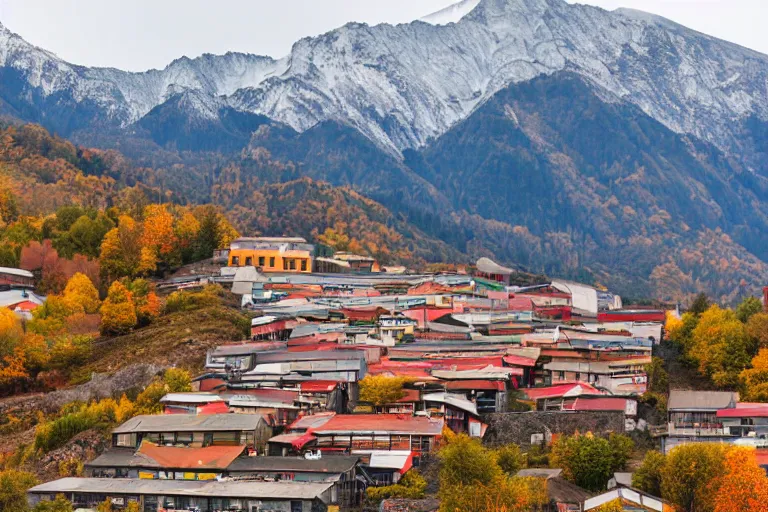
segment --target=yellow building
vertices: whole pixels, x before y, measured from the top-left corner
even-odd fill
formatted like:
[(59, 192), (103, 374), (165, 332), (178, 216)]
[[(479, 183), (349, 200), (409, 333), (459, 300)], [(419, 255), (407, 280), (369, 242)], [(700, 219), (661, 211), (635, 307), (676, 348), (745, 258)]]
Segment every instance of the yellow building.
[(231, 243), (228, 258), (228, 263), (230, 267), (253, 266), (259, 268), (264, 272), (310, 273), (312, 269), (312, 256), (314, 249), (313, 244), (308, 244), (304, 238), (283, 238), (259, 237), (255, 238), (238, 238)]

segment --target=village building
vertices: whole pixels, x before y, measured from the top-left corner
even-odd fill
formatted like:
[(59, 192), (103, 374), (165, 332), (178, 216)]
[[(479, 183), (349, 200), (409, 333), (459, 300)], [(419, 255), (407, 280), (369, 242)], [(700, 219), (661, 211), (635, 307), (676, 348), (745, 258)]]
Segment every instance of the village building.
[(618, 500), (621, 504), (623, 510), (627, 512), (673, 512), (674, 508), (671, 504), (659, 498), (634, 488), (624, 487), (617, 487), (613, 489), (601, 494), (585, 500), (582, 511), (586, 512), (599, 510), (602, 505)]
[(42, 501), (50, 501), (61, 493), (72, 503), (75, 509), (93, 509), (107, 500), (118, 510), (124, 509), (129, 502), (137, 502), (142, 512), (159, 512), (167, 510), (198, 510), (202, 512), (268, 510), (287, 512), (327, 512), (332, 503), (333, 482), (261, 481), (195, 481), (93, 478), (83, 478), (69, 477), (45, 483), (31, 488), (28, 492), (28, 500), (31, 507)]
[(667, 427), (662, 438), (662, 452), (667, 453), (676, 446), (687, 443), (698, 442), (728, 442), (731, 437), (730, 431), (725, 430), (722, 419), (718, 417), (718, 411), (726, 409), (735, 409), (738, 402), (738, 394), (733, 392), (719, 391), (691, 391), (671, 390), (669, 396), (667, 408), (668, 414), (668, 420)]
[(231, 242), (228, 257), (228, 263), (229, 267), (252, 266), (261, 272), (312, 273), (312, 259), (314, 247), (303, 238), (295, 237), (291, 238), (285, 237), (242, 237)]
[(253, 450), (271, 436), (271, 429), (260, 415), (227, 414), (194, 415), (182, 414), (172, 414), (168, 415), (139, 415), (127, 421), (112, 431), (112, 446), (138, 449), (144, 440), (160, 445), (171, 446), (207, 447), (212, 446), (246, 446), (249, 450)]

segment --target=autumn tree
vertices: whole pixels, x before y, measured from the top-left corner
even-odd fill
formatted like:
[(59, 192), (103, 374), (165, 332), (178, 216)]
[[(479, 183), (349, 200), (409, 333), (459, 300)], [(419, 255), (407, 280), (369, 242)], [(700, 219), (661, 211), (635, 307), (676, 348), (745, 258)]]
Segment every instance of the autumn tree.
[(758, 353), (751, 361), (751, 367), (742, 371), (739, 377), (741, 386), (743, 400), (759, 402), (768, 402), (768, 348), (761, 348)]
[(547, 502), (545, 482), (541, 479), (509, 477), (499, 465), (496, 452), (482, 445), (479, 440), (471, 438), (465, 434), (453, 434), (446, 431), (445, 442), (437, 454), (440, 460), (439, 481), (440, 512), (456, 512), (472, 510), (494, 510), (511, 512), (528, 511)]
[(735, 311), (737, 319), (743, 323), (747, 323), (752, 316), (763, 311), (763, 305), (760, 299), (751, 296), (746, 298), (740, 303), (739, 303)]
[(717, 490), (714, 494), (714, 512), (768, 512), (768, 479), (764, 469), (758, 465), (754, 449), (745, 447), (730, 447), (725, 455), (725, 473), (720, 482)]
[(720, 444), (712, 443), (692, 443), (674, 447), (666, 457), (661, 476), (661, 485), (662, 497), (670, 502), (681, 512), (712, 512), (714, 508), (714, 502), (716, 491), (716, 486), (725, 473), (725, 457), (726, 447)]
[(689, 310), (693, 314), (698, 316), (705, 312), (711, 305), (706, 293), (700, 292), (694, 299)]
[(152, 204), (145, 207), (144, 212), (144, 227), (141, 242), (143, 247), (151, 251), (155, 257), (167, 265), (178, 264), (180, 256), (177, 252), (178, 241), (174, 229), (174, 221), (173, 217), (165, 205)]
[(394, 403), (406, 396), (403, 386), (410, 380), (403, 377), (392, 377), (385, 375), (368, 375), (360, 381), (360, 386), (359, 401), (370, 403), (376, 406), (381, 406)]
[(737, 319), (733, 311), (722, 309), (718, 305), (714, 305), (701, 314), (698, 324), (692, 333), (692, 343), (687, 354), (697, 363), (699, 372), (703, 375), (710, 377), (715, 384), (721, 387), (734, 387), (738, 382), (738, 376), (748, 365), (756, 347), (754, 341), (747, 334), (744, 324)]
[(100, 252), (100, 261), (102, 272), (110, 279), (135, 276), (139, 272), (142, 261), (142, 247), (141, 243), (142, 225), (126, 214), (119, 217), (118, 226), (106, 233), (102, 242)]
[(81, 273), (76, 273), (68, 281), (63, 293), (64, 300), (68, 303), (73, 312), (81, 312), (89, 314), (97, 313), (101, 305), (98, 292), (90, 279), (85, 275)]
[(760, 348), (768, 348), (768, 313), (759, 312), (750, 316), (746, 323), (746, 331), (749, 336), (754, 339)]
[(5, 511), (24, 512), (29, 510), (27, 499), (27, 490), (38, 483), (37, 478), (32, 474), (27, 472), (12, 470), (0, 471), (0, 510)]
[(663, 454), (654, 450), (650, 450), (645, 456), (640, 467), (633, 473), (632, 482), (633, 486), (654, 496), (661, 497), (661, 481), (663, 468), (666, 460)]
[(101, 306), (101, 311), (102, 319), (101, 330), (102, 334), (111, 335), (123, 334), (130, 331), (137, 324), (137, 317), (132, 294), (120, 281), (115, 281), (111, 285), (106, 299)]
[(612, 435), (611, 440), (588, 434), (583, 435), (563, 436), (558, 438), (553, 445), (550, 460), (551, 467), (562, 468), (565, 478), (586, 489), (594, 491), (602, 490), (614, 472), (624, 469), (632, 450), (633, 444), (631, 440), (625, 436)]

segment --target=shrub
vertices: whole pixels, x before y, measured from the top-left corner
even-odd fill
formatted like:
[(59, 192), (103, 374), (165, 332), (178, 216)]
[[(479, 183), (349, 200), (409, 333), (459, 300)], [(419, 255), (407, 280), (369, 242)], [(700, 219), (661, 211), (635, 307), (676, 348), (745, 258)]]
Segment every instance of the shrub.
[(426, 480), (415, 470), (409, 470), (397, 484), (381, 487), (371, 487), (367, 489), (366, 494), (367, 499), (377, 502), (391, 498), (398, 498), (419, 499), (424, 497), (427, 485)]

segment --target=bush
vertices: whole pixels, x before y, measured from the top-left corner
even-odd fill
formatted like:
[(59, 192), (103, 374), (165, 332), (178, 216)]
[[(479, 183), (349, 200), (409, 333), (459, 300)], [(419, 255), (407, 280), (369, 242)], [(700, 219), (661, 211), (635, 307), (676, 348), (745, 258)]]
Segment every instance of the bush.
[(589, 433), (585, 435), (562, 436), (554, 443), (550, 460), (552, 467), (562, 468), (565, 477), (577, 485), (591, 491), (598, 491), (603, 490), (614, 472), (622, 470), (630, 456), (634, 445), (631, 439), (623, 435), (611, 434), (609, 439), (600, 438)]
[(171, 293), (166, 300), (163, 311), (167, 314), (183, 311), (190, 311), (213, 306), (217, 306), (221, 304), (221, 296), (223, 289), (218, 285), (208, 285), (198, 292), (191, 292), (182, 290)]
[(33, 474), (27, 472), (12, 470), (5, 471), (0, 471), (0, 511), (25, 512), (29, 510), (26, 493), (28, 489), (39, 483)]
[(52, 501), (42, 501), (37, 504), (33, 510), (33, 512), (72, 512), (73, 510), (72, 504), (68, 501), (64, 495), (60, 494)]
[(375, 502), (379, 502), (385, 499), (395, 498), (419, 499), (424, 497), (427, 485), (426, 480), (415, 470), (409, 470), (397, 484), (381, 487), (369, 487), (366, 492), (367, 499)]
[(59, 463), (59, 476), (64, 477), (79, 477), (83, 475), (84, 465), (82, 461), (78, 459), (74, 458), (69, 458), (71, 459), (64, 460)]
[(503, 471), (510, 476), (514, 476), (517, 472), (525, 466), (525, 457), (522, 453), (519, 446), (514, 444), (509, 444), (496, 449), (497, 462)]

